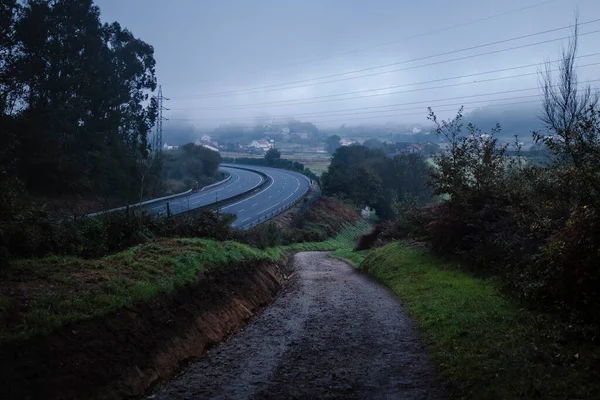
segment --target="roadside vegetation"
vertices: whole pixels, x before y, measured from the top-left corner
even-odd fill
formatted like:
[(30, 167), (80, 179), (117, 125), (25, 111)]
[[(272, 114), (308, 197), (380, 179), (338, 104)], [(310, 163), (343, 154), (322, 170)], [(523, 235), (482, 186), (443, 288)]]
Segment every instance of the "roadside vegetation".
[(337, 235), (349, 226), (367, 226), (361, 219), (355, 206), (339, 199), (320, 196), (310, 204), (303, 204), (294, 216), (290, 226), (280, 227), (274, 222), (269, 222), (255, 227), (247, 231), (237, 232), (236, 240), (246, 243), (258, 248), (265, 248), (283, 245), (290, 245), (295, 243), (316, 242), (323, 242)]
[(62, 325), (103, 315), (165, 293), (171, 293), (186, 284), (192, 284), (202, 278), (202, 273), (214, 269), (225, 269), (230, 266), (263, 261), (278, 262), (283, 254), (280, 249), (258, 250), (236, 242), (201, 239), (164, 239), (132, 247), (116, 254), (96, 259), (85, 259), (74, 257), (48, 256), (44, 258), (19, 260), (0, 272), (0, 309), (1, 313), (0, 338), (2, 342), (29, 337), (36, 334), (46, 334)]
[(527, 162), (520, 152), (517, 138), (514, 146), (499, 143), (500, 124), (486, 132), (471, 124), (464, 127), (462, 109), (453, 120), (439, 121), (430, 109), (430, 119), (437, 125), (437, 134), (449, 143), (447, 150), (433, 157), (427, 178), (434, 202), (423, 206), (417, 202), (397, 200), (393, 205), (396, 212), (391, 218), (385, 214), (373, 233), (360, 238), (361, 249), (376, 248), (366, 252), (337, 251), (333, 256), (348, 258), (395, 291), (416, 319), (443, 376), (458, 397), (475, 399), (540, 398), (594, 398), (600, 390), (600, 315), (597, 311), (600, 304), (600, 202), (600, 108), (597, 91), (578, 85), (574, 64), (577, 47), (577, 29), (558, 66), (559, 76), (552, 75), (553, 66), (548, 66), (542, 76), (543, 111), (540, 117), (545, 122), (545, 130), (533, 133), (533, 138), (550, 156), (545, 163)]
[(322, 176), (323, 192), (328, 195), (346, 199), (361, 209), (367, 206), (375, 210), (377, 216), (382, 219), (391, 220), (396, 217), (395, 203), (413, 202), (417, 204), (424, 204), (432, 199), (431, 190), (427, 185), (428, 173), (428, 166), (424, 158), (416, 154), (410, 154), (400, 155), (390, 158), (381, 149), (374, 149), (363, 146), (348, 146), (338, 148), (332, 157), (331, 163), (327, 170)]
[(78, 257), (53, 255), (45, 257), (16, 260), (0, 272), (0, 342), (24, 339), (36, 334), (47, 334), (61, 326), (104, 315), (163, 294), (169, 294), (186, 285), (192, 284), (203, 278), (204, 272), (264, 262), (285, 263), (290, 252), (301, 251), (351, 249), (357, 237), (371, 230), (370, 225), (362, 220), (354, 224), (345, 225), (337, 235), (323, 242), (315, 243), (300, 243), (287, 246), (277, 246), (261, 250), (235, 241), (193, 238), (181, 238), (153, 240), (104, 257), (87, 259)]
[(579, 336), (578, 328), (557, 319), (550, 314), (534, 312), (523, 307), (518, 300), (503, 295), (497, 280), (474, 277), (458, 262), (443, 260), (426, 249), (397, 242), (372, 251), (360, 264), (359, 269), (373, 276), (393, 290), (414, 317), (446, 382), (458, 397), (475, 399), (564, 398), (587, 398), (600, 390), (600, 383), (597, 366), (600, 359), (600, 348), (594, 344), (591, 336), (584, 341), (572, 339)]

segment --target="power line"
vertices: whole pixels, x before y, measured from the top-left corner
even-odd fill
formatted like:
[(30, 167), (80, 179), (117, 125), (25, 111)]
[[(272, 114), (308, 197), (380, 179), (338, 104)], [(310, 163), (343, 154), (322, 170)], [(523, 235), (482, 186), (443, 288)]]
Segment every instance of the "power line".
[[(433, 103), (444, 101), (449, 101), (473, 98), (498, 95), (512, 93), (517, 93), (535, 90), (539, 90), (538, 86), (529, 88), (508, 90), (488, 93), (484, 93), (464, 96), (458, 96), (438, 99), (434, 99), (419, 101), (412, 101), (403, 103), (399, 103), (387, 105), (373, 106), (364, 107), (333, 111), (323, 112), (316, 112), (312, 114), (348, 111), (358, 111), (370, 109), (377, 109), (409, 105)], [(202, 121), (206, 119), (183, 118), (173, 119), (174, 120)], [(580, 84), (588, 84), (600, 81), (600, 79), (595, 79), (582, 82)], [(526, 98), (533, 97), (531, 96), (523, 96), (519, 97), (513, 97), (513, 99)], [(489, 99), (480, 101), (479, 102), (500, 100), (502, 99)], [(280, 116), (278, 117), (267, 117), (270, 118), (286, 118), (289, 116)], [(382, 110), (379, 112), (389, 112), (392, 110)], [(250, 119), (254, 117), (250, 117), (245, 119)], [(559, 85), (552, 85), (555, 87)]]
[[(534, 67), (539, 67), (540, 63), (534, 63), (532, 64), (524, 65), (493, 70), (470, 74), (425, 81), (389, 86), (380, 88), (368, 89), (357, 91), (336, 94), (308, 97), (297, 99), (279, 101), (278, 103), (282, 103), (312, 100), (357, 94), (406, 87), (439, 82), (457, 79), (462, 79), (477, 76), (485, 75), (519, 69)], [(575, 59), (587, 58), (600, 55), (600, 53), (589, 54), (575, 57)], [(175, 108), (172, 110), (193, 110), (198, 108)], [(552, 63), (560, 61), (561, 60), (548, 61)]]
[[(390, 114), (371, 116), (352, 118), (339, 119), (320, 121), (314, 121), (318, 124), (333, 123), (344, 123), (348, 121), (359, 120), (372, 119), (391, 118), (407, 116), (423, 115), (427, 110), (425, 110), (418, 112), (405, 113), (397, 114)], [(526, 101), (506, 103), (502, 103), (486, 105), (486, 108), (489, 107), (507, 106), (527, 104), (539, 103), (539, 100), (529, 100), (531, 101)], [(444, 109), (438, 109), (433, 111), (440, 112), (457, 111), (456, 106), (452, 108)], [(286, 127), (288, 124), (270, 124), (269, 127)], [(465, 107), (465, 110), (472, 110), (478, 107)], [(194, 119), (189, 119), (189, 121), (197, 121)]]
[[(397, 43), (451, 30), (467, 26), (508, 15), (524, 11), (542, 6), (548, 4), (553, 3), (557, 0), (548, 0), (528, 6), (485, 17), (467, 22), (446, 27), (414, 35), (377, 44), (356, 49), (330, 55), (320, 57), (294, 64), (287, 64), (286, 68), (292, 67), (291, 68), (315, 62), (334, 58), (386, 46)], [(213, 82), (230, 78), (229, 76), (221, 76), (223, 77), (196, 81), (193, 83), (206, 82)], [(264, 74), (265, 70), (261, 69), (245, 75), (252, 75), (260, 73)], [(266, 71), (274, 71), (282, 68), (271, 68)]]
[[(254, 93), (245, 93), (266, 89), (276, 88), (300, 83), (317, 81), (318, 80), (331, 78), (379, 69), (433, 58), (457, 53), (476, 49), (541, 35), (566, 29), (572, 28), (572, 24), (562, 27), (520, 36), (475, 46), (412, 59), (371, 67), (340, 73), (332, 74), (319, 77), (287, 82), (283, 83), (231, 91), (210, 93), (198, 96), (194, 98), (222, 97), (228, 95), (252, 94)], [(562, 38), (549, 41), (537, 42), (537, 43), (501, 50), (504, 51), (546, 43), (553, 41), (561, 40), (571, 37), (567, 36)], [(600, 18), (582, 23), (579, 23), (580, 26), (591, 24), (600, 21)], [(287, 89), (296, 88), (305, 86), (295, 86)], [(315, 84), (331, 83), (330, 82), (320, 82)], [(599, 32), (598, 31), (587, 33), (587, 34)], [(494, 54), (492, 52), (483, 54)], [(368, 77), (373, 75), (364, 75)], [(392, 72), (388, 70), (386, 73)], [(355, 79), (360, 77), (352, 77)]]
[[(306, 102), (297, 102), (318, 98), (318, 97), (289, 100), (267, 102), (232, 106), (201, 107), (187, 108), (197, 110), (215, 110), (244, 109), (259, 108), (264, 106), (281, 107), (288, 106), (309, 105), (339, 101), (355, 100), (358, 99), (403, 94), (419, 92), (438, 89), (463, 86), (484, 83), (535, 75), (539, 72), (526, 73), (502, 77), (492, 78), (476, 81), (459, 83), (407, 90), (357, 96), (350, 97), (346, 98), (322, 100)], [(575, 67), (582, 68), (592, 66), (600, 65), (600, 63), (592, 63)], [(559, 70), (551, 70), (552, 73)], [(330, 96), (321, 96), (324, 97), (332, 97)]]
[[(293, 116), (273, 116), (265, 117), (265, 119), (281, 119), (289, 117), (294, 118), (301, 117), (305, 119), (323, 118), (353, 115), (378, 113), (385, 112), (389, 112), (406, 111), (423, 109), (424, 105), (419, 107), (399, 108), (386, 110), (356, 111), (348, 113), (340, 113), (340, 111), (320, 112), (313, 113), (293, 114)], [(539, 98), (538, 94), (534, 95), (530, 95), (495, 99), (481, 100), (449, 104), (445, 104), (437, 105), (437, 107), (458, 106), (468, 104), (474, 104), (483, 103), (491, 101), (502, 101), (523, 99), (530, 98)], [(205, 121), (220, 121), (225, 120), (229, 121), (236, 120), (247, 120), (253, 118), (243, 117), (236, 117), (232, 118), (208, 118), (194, 119), (192, 120)]]

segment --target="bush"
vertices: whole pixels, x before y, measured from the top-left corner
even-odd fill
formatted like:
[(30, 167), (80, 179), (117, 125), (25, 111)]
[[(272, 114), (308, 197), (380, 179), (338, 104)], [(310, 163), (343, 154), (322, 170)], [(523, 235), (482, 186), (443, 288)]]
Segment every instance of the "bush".
[(119, 213), (105, 214), (94, 217), (79, 217), (51, 214), (42, 209), (32, 207), (17, 215), (13, 219), (3, 222), (0, 228), (0, 246), (5, 248), (10, 257), (40, 257), (51, 254), (62, 255), (72, 255), (86, 257), (97, 257), (121, 250), (147, 241), (156, 237), (186, 237), (209, 238), (226, 241), (232, 235), (227, 220), (209, 210), (201, 209), (193, 213), (175, 216), (169, 218), (155, 219), (144, 213), (129, 216)]
[(600, 152), (600, 146), (597, 139), (600, 125), (595, 110), (579, 117), (569, 137), (579, 145), (568, 148), (554, 142), (550, 148), (558, 158), (548, 166), (524, 165), (519, 158), (506, 155), (506, 145), (500, 147), (495, 139), (499, 126), (487, 135), (470, 125), (466, 135), (461, 134), (461, 113), (453, 121), (438, 123), (438, 133), (450, 140), (450, 149), (435, 158), (436, 168), (432, 173), (431, 183), (435, 194), (448, 196), (439, 205), (421, 213), (421, 220), (402, 219), (383, 231), (398, 236), (410, 229), (410, 225), (421, 224), (435, 250), (441, 253), (455, 255), (466, 261), (465, 265), (477, 272), (502, 276), (506, 284), (521, 296), (545, 304), (567, 305), (597, 319), (589, 311), (600, 305), (600, 221), (596, 188), (600, 179), (600, 159), (590, 156), (585, 152)]

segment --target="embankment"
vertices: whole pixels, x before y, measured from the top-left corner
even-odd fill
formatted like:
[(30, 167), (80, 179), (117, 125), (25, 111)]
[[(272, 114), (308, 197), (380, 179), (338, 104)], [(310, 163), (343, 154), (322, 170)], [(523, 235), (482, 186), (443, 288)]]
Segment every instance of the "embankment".
[(0, 372), (3, 382), (0, 388), (0, 399), (121, 399), (139, 396), (157, 383), (168, 379), (184, 364), (200, 357), (210, 348), (244, 326), (262, 308), (274, 299), (285, 279), (285, 272), (282, 265), (272, 261), (263, 260), (243, 263), (201, 272), (201, 279), (182, 287), (170, 294), (165, 293), (135, 305), (122, 308), (111, 314), (63, 326), (48, 335), (39, 334), (26, 339), (4, 343), (0, 349)]

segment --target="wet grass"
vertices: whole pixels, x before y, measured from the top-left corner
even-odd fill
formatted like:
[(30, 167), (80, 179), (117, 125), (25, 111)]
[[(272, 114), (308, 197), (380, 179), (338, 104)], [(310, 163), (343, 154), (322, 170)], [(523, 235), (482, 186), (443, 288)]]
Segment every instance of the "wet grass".
[(93, 318), (136, 303), (153, 298), (162, 293), (171, 293), (180, 286), (198, 281), (201, 272), (216, 268), (224, 268), (242, 263), (261, 261), (279, 261), (283, 255), (282, 249), (259, 250), (234, 242), (220, 242), (198, 239), (179, 239), (152, 242), (103, 258), (88, 260), (72, 257), (51, 257), (14, 261), (10, 268), (3, 270), (0, 277), (0, 342), (29, 337), (36, 334), (44, 334), (70, 322)]
[(344, 248), (333, 251), (330, 257), (343, 260), (347, 260), (351, 262), (356, 266), (360, 265), (369, 254), (371, 252), (368, 250), (360, 251), (356, 252), (351, 249), (353, 248)]
[(480, 279), (460, 270), (456, 264), (441, 260), (423, 249), (403, 246), (400, 242), (373, 251), (361, 262), (362, 255), (355, 256), (360, 269), (372, 275), (395, 291), (416, 320), (443, 377), (458, 397), (473, 399), (522, 399), (526, 398), (561, 399), (592, 399), (600, 393), (600, 382), (598, 375), (600, 350), (593, 338), (569, 337), (575, 328), (548, 315), (544, 315), (525, 309), (518, 301), (500, 295), (496, 281)]
[(322, 242), (296, 243), (285, 247), (288, 249), (299, 251), (332, 251), (342, 249), (347, 249), (351, 250), (353, 248), (358, 236), (368, 233), (372, 230), (372, 226), (367, 222), (363, 220), (359, 220), (358, 222), (352, 225), (348, 225), (335, 237)]
[(132, 306), (136, 303), (174, 292), (183, 285), (198, 282), (202, 272), (212, 269), (221, 269), (236, 265), (259, 262), (285, 262), (289, 251), (333, 250), (352, 247), (357, 236), (372, 229), (368, 223), (361, 221), (355, 225), (349, 225), (337, 236), (324, 242), (296, 244), (261, 250), (232, 241), (221, 242), (202, 239), (185, 239), (159, 240), (140, 245), (112, 255), (96, 259), (52, 256), (38, 259), (19, 260), (12, 262), (10, 267), (0, 271), (0, 343), (13, 340), (20, 340), (39, 334), (46, 334), (66, 324), (108, 314), (118, 309)]

